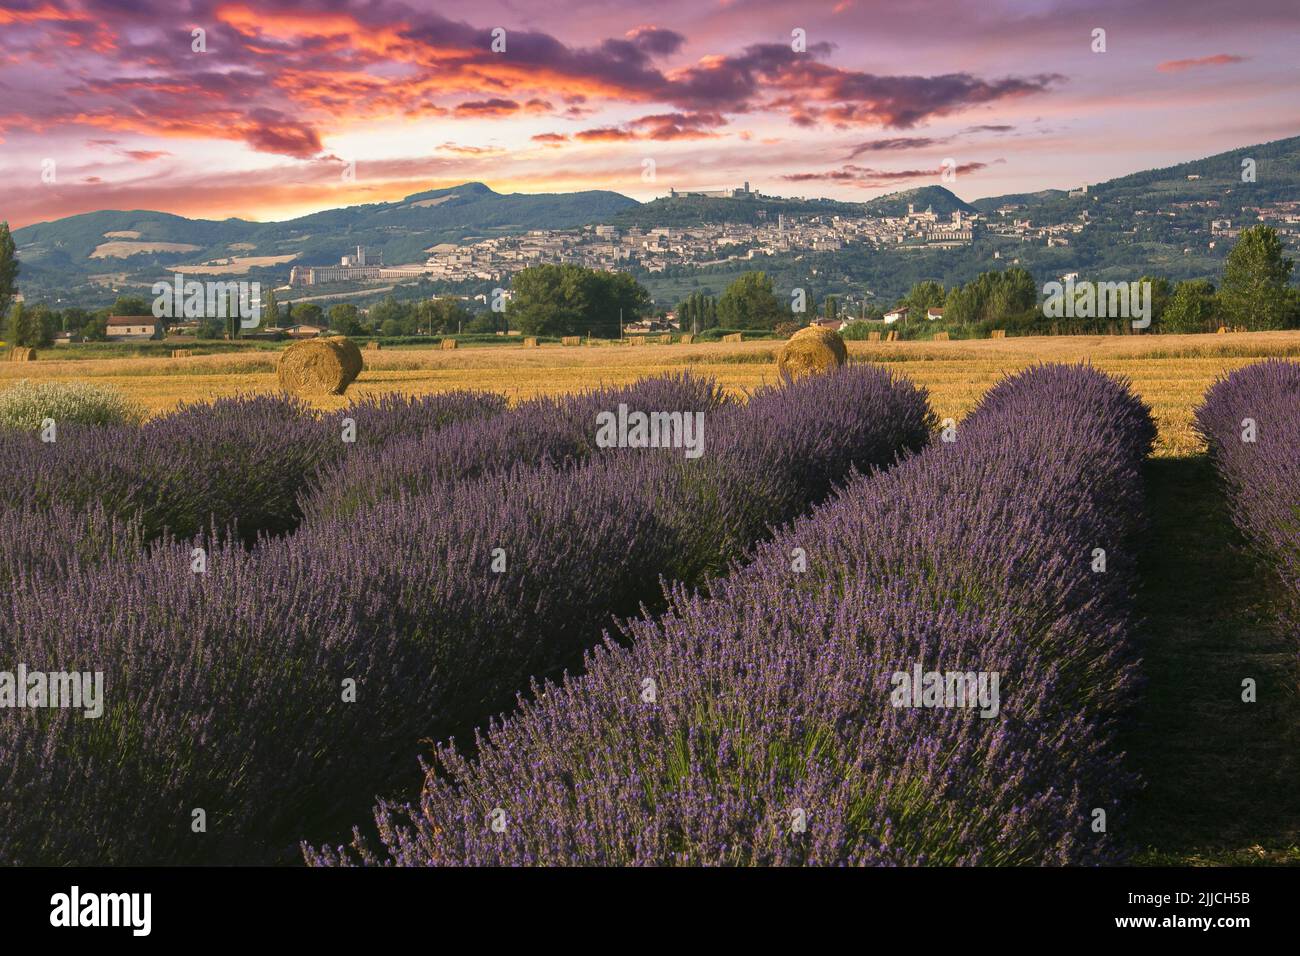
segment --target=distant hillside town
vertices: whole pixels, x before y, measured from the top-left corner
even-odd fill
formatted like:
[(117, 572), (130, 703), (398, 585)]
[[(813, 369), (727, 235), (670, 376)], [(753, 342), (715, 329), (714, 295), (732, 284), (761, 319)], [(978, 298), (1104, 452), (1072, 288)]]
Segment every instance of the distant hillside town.
[[(969, 245), (983, 222), (982, 215), (955, 210), (950, 216), (940, 216), (930, 208), (920, 212), (910, 203), (906, 215), (897, 217), (822, 215), (792, 216), (778, 213), (773, 219), (760, 209), (758, 224), (734, 223), (645, 228), (598, 224), (569, 229), (535, 229), (522, 235), (496, 237), (466, 244), (442, 243), (425, 250), (431, 254), (423, 264), (384, 266), (378, 255), (360, 246), (337, 265), (293, 267), (290, 278), (291, 286), (306, 287), (353, 281), (361, 282), (426, 278), (439, 281), (502, 280), (530, 266), (542, 264), (572, 264), (613, 271), (636, 266), (653, 273), (674, 266), (708, 266), (800, 251), (835, 251), (858, 243), (904, 250), (946, 248)], [(746, 183), (742, 187), (703, 193), (669, 191), (672, 198), (699, 197), (744, 200), (761, 196)]]

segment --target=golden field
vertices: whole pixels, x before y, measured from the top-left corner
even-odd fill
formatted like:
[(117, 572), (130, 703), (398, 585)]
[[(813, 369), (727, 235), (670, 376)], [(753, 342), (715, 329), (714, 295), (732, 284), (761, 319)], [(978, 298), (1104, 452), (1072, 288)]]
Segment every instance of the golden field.
[[(1158, 455), (1186, 455), (1201, 449), (1191, 429), (1192, 413), (1208, 385), (1221, 374), (1267, 356), (1300, 356), (1300, 331), (1204, 335), (1034, 337), (944, 342), (848, 343), (851, 360), (881, 362), (929, 389), (936, 413), (960, 420), (998, 377), (1042, 361), (1089, 362), (1110, 373), (1127, 376), (1154, 411), (1160, 430)], [(712, 376), (736, 394), (777, 380), (774, 342), (571, 346), (546, 345), (532, 349), (509, 345), (456, 349), (396, 348), (364, 353), (367, 367), (345, 396), (316, 400), (319, 408), (341, 408), (351, 397), (391, 391), (420, 395), (456, 388), (490, 389), (514, 400), (608, 384), (627, 383), (649, 374), (688, 369)], [(56, 351), (47, 350), (33, 363), (0, 363), (0, 386), (19, 379), (82, 380), (116, 386), (151, 413), (160, 413), (185, 402), (201, 401), (248, 392), (276, 391), (275, 351), (265, 350), (184, 358), (125, 358), (58, 360)]]

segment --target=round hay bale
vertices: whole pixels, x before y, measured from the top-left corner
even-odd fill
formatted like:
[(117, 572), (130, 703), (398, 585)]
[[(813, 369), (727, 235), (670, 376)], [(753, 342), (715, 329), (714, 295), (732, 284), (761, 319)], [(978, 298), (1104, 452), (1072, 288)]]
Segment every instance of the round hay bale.
[(797, 331), (779, 350), (777, 358), (778, 370), (783, 379), (792, 379), (812, 372), (824, 372), (844, 365), (847, 360), (847, 349), (841, 336), (835, 331), (815, 326), (810, 326)]
[(36, 358), (36, 349), (14, 346), (11, 353), (11, 360), (21, 362), (34, 361)]
[(349, 376), (349, 384), (358, 377), (364, 366), (363, 358), (360, 350), (357, 345), (345, 336), (328, 336), (326, 340), (337, 344), (342, 350)]
[(354, 378), (348, 373), (355, 363), (350, 361), (344, 348), (336, 341), (318, 338), (294, 342), (281, 353), (277, 366), (277, 375), (281, 387), (289, 393), (302, 396), (333, 394), (342, 394)]

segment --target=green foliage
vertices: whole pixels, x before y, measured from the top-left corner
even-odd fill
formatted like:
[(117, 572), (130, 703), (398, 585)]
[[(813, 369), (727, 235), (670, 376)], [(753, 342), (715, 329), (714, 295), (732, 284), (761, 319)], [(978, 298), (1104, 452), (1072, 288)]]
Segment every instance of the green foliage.
[[(363, 335), (366, 330), (360, 320), (359, 311), (355, 305), (348, 303), (341, 303), (330, 307), (328, 314), (328, 324), (331, 331), (344, 335)], [(317, 324), (308, 319), (298, 319), (297, 314), (297, 309), (303, 306), (295, 306), (295, 321), (305, 324)], [(371, 312), (378, 310), (380, 306)]]
[(645, 289), (626, 273), (612, 273), (570, 265), (548, 265), (529, 267), (516, 274), (510, 283), (513, 295), (505, 310), (509, 326), (530, 335), (564, 335), (587, 334), (607, 338), (618, 337), (620, 313), (624, 323), (638, 320), (650, 307), (649, 296)]
[(984, 272), (963, 286), (954, 288), (947, 296), (944, 308), (944, 321), (950, 325), (961, 325), (981, 323), (998, 323), (1034, 310), (1037, 304), (1038, 292), (1032, 276), (1024, 269), (1013, 268), (1003, 271)]
[(679, 303), (676, 309), (680, 328), (684, 332), (700, 332), (716, 326), (718, 322), (717, 309), (717, 299), (701, 291), (694, 291)]
[(270, 329), (279, 327), (280, 313), (278, 300), (273, 289), (268, 287), (262, 294), (260, 306), (261, 314), (260, 329)]
[(864, 341), (868, 339), (869, 333), (887, 331), (888, 327), (882, 322), (870, 320), (851, 321), (840, 333), (841, 337), (847, 341)]
[(20, 302), (14, 304), (9, 313), (4, 337), (11, 345), (28, 348), (40, 348), (49, 345), (47, 325), (42, 311), (43, 307), (25, 308), (24, 303)]
[(773, 280), (764, 272), (747, 272), (733, 282), (719, 299), (717, 305), (717, 318), (720, 325), (739, 330), (771, 330), (781, 321), (788, 318), (788, 313), (774, 293)]
[(933, 308), (941, 308), (945, 306), (946, 294), (943, 284), (933, 280), (925, 280), (915, 284), (899, 305), (907, 309), (909, 319), (915, 322), (925, 321), (927, 310)]
[(1219, 310), (1214, 285), (1209, 280), (1196, 279), (1179, 282), (1163, 311), (1159, 325), (1161, 331), (1173, 333), (1200, 333), (1212, 331), (1219, 325)]
[(1295, 324), (1298, 318), (1292, 310), (1293, 299), (1287, 291), (1294, 262), (1283, 255), (1283, 245), (1275, 230), (1266, 226), (1256, 226), (1243, 231), (1227, 259), (1223, 282), (1219, 295), (1221, 308), (1229, 325), (1254, 330), (1281, 329)]
[(472, 334), (483, 334), (494, 333), (498, 331), (504, 331), (504, 319), (489, 311), (477, 313), (470, 321), (464, 325), (464, 332)]
[(0, 223), (0, 322), (6, 315), (13, 297), (17, 290), (16, 279), (20, 269), (15, 243), (10, 232), (7, 221)]
[(406, 335), (412, 332), (421, 332), (425, 334), (444, 333), (456, 333), (470, 321), (473, 315), (457, 297), (450, 296), (421, 300), (415, 306), (413, 316), (414, 328), (404, 330)]
[(221, 318), (211, 317), (206, 317), (198, 320), (199, 323), (196, 330), (196, 338), (202, 340), (211, 340), (222, 339), (226, 331), (225, 321)]
[(323, 312), (320, 306), (313, 303), (300, 302), (293, 305), (290, 313), (293, 324), (322, 325)]
[(102, 315), (95, 315), (87, 320), (79, 329), (79, 335), (85, 342), (103, 342), (107, 340), (107, 317)]
[(147, 303), (144, 298), (139, 296), (130, 295), (128, 296), (119, 296), (110, 310), (112, 315), (131, 316), (153, 316), (151, 303)]
[(23, 379), (0, 392), (0, 427), (29, 430), (38, 430), (46, 418), (53, 419), (57, 424), (72, 423), (97, 425), (139, 422), (143, 413), (117, 389), (81, 382), (30, 382)]

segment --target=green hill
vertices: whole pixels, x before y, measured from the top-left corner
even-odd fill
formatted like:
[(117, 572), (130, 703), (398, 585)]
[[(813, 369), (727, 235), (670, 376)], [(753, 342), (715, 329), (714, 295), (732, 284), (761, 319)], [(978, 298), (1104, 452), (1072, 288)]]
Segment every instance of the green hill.
[[(233, 257), (293, 257), (292, 264), (317, 265), (333, 263), (358, 244), (380, 251), (386, 264), (422, 262), (433, 244), (547, 228), (567, 228), (606, 221), (637, 202), (609, 190), (559, 194), (498, 194), (482, 183), (467, 183), (460, 186), (417, 193), (398, 201), (336, 208), (281, 222), (258, 223), (234, 218), (221, 221), (191, 219), (155, 211), (100, 211), (32, 225), (13, 231), (23, 265), (22, 280), (24, 290), (71, 292), (97, 274), (125, 274), (128, 284), (178, 264), (191, 264)], [(277, 277), (283, 282), (288, 261), (276, 266)]]
[(891, 194), (863, 203), (845, 202), (819, 198), (746, 197), (724, 198), (685, 196), (658, 199), (625, 210), (611, 220), (611, 224), (625, 228), (691, 227), (707, 224), (756, 224), (763, 221), (773, 221), (779, 216), (836, 215), (850, 217), (873, 216), (900, 216), (906, 213), (908, 204), (913, 203), (919, 212), (931, 207), (939, 215), (949, 215), (956, 209), (974, 213), (975, 207), (965, 202), (943, 187), (929, 186)]

